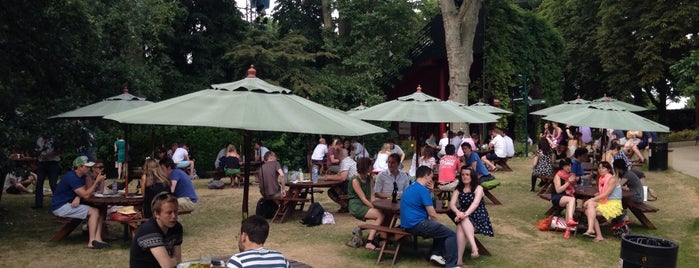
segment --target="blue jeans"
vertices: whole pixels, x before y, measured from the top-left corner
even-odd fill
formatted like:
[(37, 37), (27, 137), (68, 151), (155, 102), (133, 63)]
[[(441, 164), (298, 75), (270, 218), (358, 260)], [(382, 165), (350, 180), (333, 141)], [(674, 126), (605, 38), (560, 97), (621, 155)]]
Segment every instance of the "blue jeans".
[(35, 207), (43, 207), (43, 194), (44, 180), (48, 177), (49, 181), (49, 185), (53, 194), (55, 194), (56, 187), (59, 169), (59, 165), (58, 161), (40, 161), (39, 166), (37, 172), (37, 179), (35, 193)]
[(432, 254), (442, 256), (446, 259), (445, 267), (452, 267), (456, 266), (457, 260), (457, 249), (456, 235), (453, 230), (438, 222), (427, 219), (422, 221), (422, 222), (410, 229), (405, 229), (410, 233), (416, 235), (433, 238), (433, 250)]

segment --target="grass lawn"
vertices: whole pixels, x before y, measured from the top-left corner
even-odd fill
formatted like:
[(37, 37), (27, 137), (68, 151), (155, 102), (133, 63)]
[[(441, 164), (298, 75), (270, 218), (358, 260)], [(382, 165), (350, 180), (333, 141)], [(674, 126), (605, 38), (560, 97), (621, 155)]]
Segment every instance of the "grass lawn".
[[(495, 237), (478, 237), (493, 255), (481, 257), (475, 260), (465, 259), (464, 264), (469, 267), (618, 267), (621, 240), (612, 236), (608, 227), (603, 227), (606, 240), (601, 243), (593, 243), (591, 238), (578, 235), (568, 240), (564, 239), (562, 232), (543, 232), (536, 229), (536, 224), (551, 205), (529, 191), (530, 159), (516, 158), (508, 162), (515, 171), (494, 173), (503, 184), (492, 191), (504, 205), (496, 206), (487, 201), (486, 205), (494, 225)], [(52, 222), (49, 210), (32, 210), (33, 196), (3, 194), (0, 206), (8, 211), (0, 213), (0, 267), (128, 267), (129, 246), (120, 239), (108, 241), (113, 246), (104, 250), (91, 250), (86, 248), (87, 239), (77, 230), (61, 242), (48, 242), (54, 233), (61, 228), (61, 224)], [(649, 230), (638, 224), (634, 216), (630, 214), (632, 233), (660, 237), (674, 241), (680, 245), (677, 267), (694, 267), (699, 261), (699, 194), (699, 180), (670, 170), (663, 172), (647, 172), (648, 183), (658, 193), (659, 199), (650, 203), (661, 210), (647, 215), (658, 229)], [(361, 222), (346, 214), (334, 214), (337, 224), (312, 227), (306, 227), (298, 223), (303, 213), (297, 213), (284, 224), (274, 223), (265, 247), (282, 251), (288, 258), (319, 267), (374, 267), (378, 252), (350, 248), (344, 245), (350, 238), (352, 228)], [(206, 189), (206, 180), (195, 181), (200, 199), (197, 210), (191, 214), (182, 216), (181, 221), (185, 229), (183, 256), (185, 260), (198, 259), (201, 253), (208, 252), (215, 256), (230, 255), (238, 251), (235, 239), (241, 219), (242, 188), (215, 190)], [(421, 267), (430, 266), (426, 259), (431, 241), (420, 238), (416, 250), (409, 241), (402, 248), (396, 267)], [(334, 212), (339, 208), (324, 193), (315, 196), (327, 211)], [(254, 214), (254, 205), (259, 197), (257, 185), (252, 185), (249, 211)], [(121, 236), (121, 225), (110, 226), (110, 232), (116, 236)], [(441, 222), (454, 227), (445, 215), (441, 215)], [(390, 266), (390, 256), (380, 266)]]

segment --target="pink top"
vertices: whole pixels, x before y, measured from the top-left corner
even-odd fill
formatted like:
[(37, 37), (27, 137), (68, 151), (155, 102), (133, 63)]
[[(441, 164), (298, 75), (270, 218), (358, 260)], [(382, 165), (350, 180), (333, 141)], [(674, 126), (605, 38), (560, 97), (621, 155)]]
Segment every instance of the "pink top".
[[(468, 137), (468, 138), (463, 139), (461, 144), (468, 143), (470, 144), (471, 148), (471, 150), (476, 151), (478, 151), (478, 149), (475, 144), (472, 138)], [(463, 150), (461, 146), (458, 147), (460, 148), (456, 148), (457, 150), (457, 156), (461, 157), (464, 155)]]
[(439, 168), (438, 183), (446, 183), (453, 182), (456, 177), (456, 171), (459, 167), (460, 163), (459, 159), (454, 155), (444, 155), (440, 160), (439, 164)]
[[(564, 184), (569, 179), (572, 174), (573, 173), (567, 172), (561, 169), (555, 174), (558, 176), (562, 179), (562, 184)], [(565, 190), (565, 194), (569, 196), (574, 196), (575, 189), (573, 183), (570, 183)]]
[[(598, 179), (597, 183), (598, 187), (598, 193), (600, 194), (605, 192), (607, 188), (609, 180), (612, 178), (612, 174), (611, 173), (607, 173), (607, 174), (603, 176), (599, 176)], [(599, 202), (600, 204), (604, 204), (606, 203), (608, 198), (606, 196), (605, 198), (600, 200)]]

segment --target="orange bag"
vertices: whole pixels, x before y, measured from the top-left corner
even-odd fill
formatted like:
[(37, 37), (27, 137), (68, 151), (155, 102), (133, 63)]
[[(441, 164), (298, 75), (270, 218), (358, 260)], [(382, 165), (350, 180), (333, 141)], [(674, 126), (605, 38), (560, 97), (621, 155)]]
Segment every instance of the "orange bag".
[(540, 231), (549, 231), (551, 226), (552, 218), (553, 220), (553, 215), (549, 215), (549, 216), (539, 221), (537, 225)]

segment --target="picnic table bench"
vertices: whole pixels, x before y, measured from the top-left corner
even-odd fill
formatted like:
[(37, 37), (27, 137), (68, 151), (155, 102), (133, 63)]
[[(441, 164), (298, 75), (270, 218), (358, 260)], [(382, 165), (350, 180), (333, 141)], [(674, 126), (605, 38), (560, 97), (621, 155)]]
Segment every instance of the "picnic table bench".
[(511, 172), (514, 170), (507, 164), (507, 162), (509, 158), (501, 158), (493, 161), (494, 166), (495, 165), (499, 165), (501, 168), (501, 170)]

